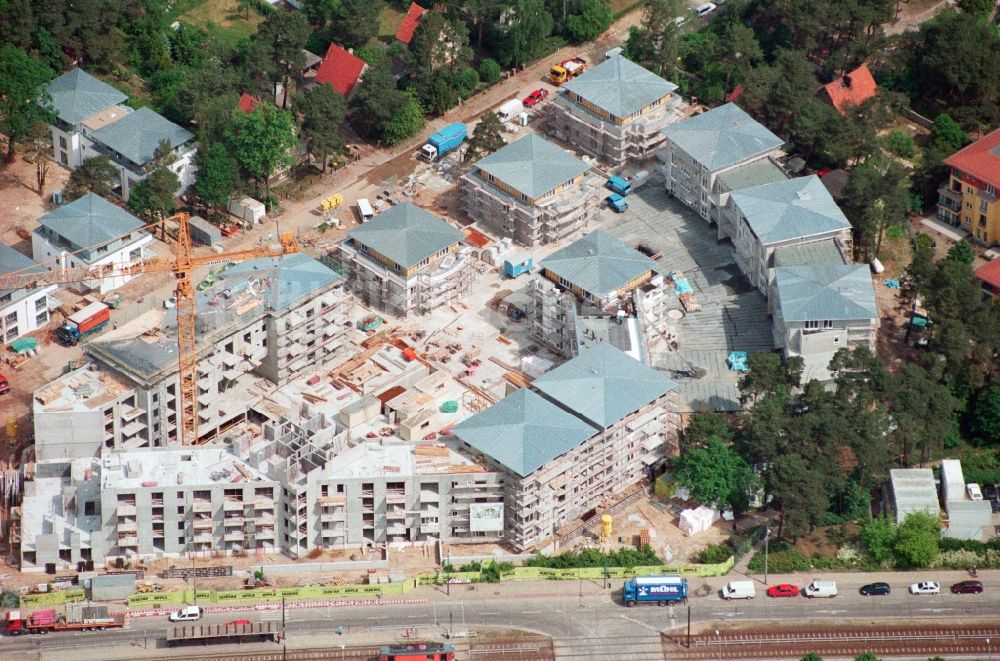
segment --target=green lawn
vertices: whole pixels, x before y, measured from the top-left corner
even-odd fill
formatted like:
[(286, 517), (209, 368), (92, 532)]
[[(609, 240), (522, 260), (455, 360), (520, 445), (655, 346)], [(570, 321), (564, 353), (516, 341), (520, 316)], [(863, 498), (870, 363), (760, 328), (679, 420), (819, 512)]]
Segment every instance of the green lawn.
[(394, 37), (399, 26), (402, 21), (405, 14), (391, 6), (385, 6), (379, 16), (379, 37)]
[(249, 16), (238, 10), (236, 0), (178, 0), (170, 13), (171, 19), (176, 19), (205, 30), (215, 39), (230, 46), (235, 45), (240, 39), (250, 36), (255, 32), (263, 17), (255, 11), (251, 10)]

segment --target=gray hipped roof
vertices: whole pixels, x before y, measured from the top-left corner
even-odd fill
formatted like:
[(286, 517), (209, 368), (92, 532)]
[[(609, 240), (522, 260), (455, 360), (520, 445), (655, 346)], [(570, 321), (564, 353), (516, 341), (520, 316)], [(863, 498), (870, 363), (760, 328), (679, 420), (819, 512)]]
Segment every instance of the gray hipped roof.
[(785, 321), (799, 322), (819, 320), (838, 320), (843, 321), (873, 319), (878, 317), (874, 289), (868, 265), (845, 265), (780, 267), (774, 269), (775, 285), (782, 317)]
[(598, 344), (581, 351), (579, 355), (535, 380), (533, 386), (550, 398), (603, 429), (607, 428), (677, 387), (675, 382), (609, 344)]
[(746, 219), (752, 231), (764, 246), (851, 229), (850, 223), (818, 176), (811, 175), (733, 191), (731, 195), (732, 202)]
[(596, 434), (598, 430), (529, 389), (522, 388), (481, 412), (465, 420), (454, 428), (452, 433), (466, 443), (522, 477), (527, 476), (553, 459), (569, 451)]
[(508, 145), (476, 162), (476, 167), (529, 198), (536, 199), (575, 178), (589, 169), (588, 165), (557, 146), (533, 133)]
[(81, 69), (73, 69), (47, 84), (45, 88), (51, 98), (51, 106), (60, 119), (69, 124), (77, 124), (102, 111), (124, 102), (128, 97), (115, 88), (92, 76)]
[(619, 55), (608, 59), (576, 78), (564, 84), (563, 89), (578, 96), (615, 117), (623, 119), (641, 110), (650, 104), (668, 95), (677, 89), (677, 85), (668, 81)]
[(144, 107), (126, 115), (120, 119), (97, 130), (92, 135), (95, 140), (125, 157), (134, 164), (144, 165), (151, 161), (161, 141), (168, 140), (171, 146), (175, 148), (193, 139), (194, 135), (189, 131), (171, 122), (154, 111)]
[(543, 260), (539, 265), (600, 299), (647, 272), (656, 269), (656, 263), (644, 255), (626, 245), (598, 228)]
[(710, 171), (714, 171), (728, 167), (779, 148), (784, 142), (732, 102), (668, 126), (662, 130), (669, 140)]
[[(15, 273), (20, 274), (43, 272), (47, 270), (44, 266), (40, 265), (31, 258), (14, 249), (6, 244), (0, 243), (0, 275), (6, 275)], [(0, 298), (15, 290), (4, 289), (0, 289)], [(18, 290), (19, 294), (11, 298), (18, 299), (23, 298), (22, 292), (25, 293), (29, 290)]]
[(264, 257), (233, 265), (221, 275), (219, 288), (232, 287), (253, 278), (266, 278), (268, 289), (258, 294), (265, 299), (270, 310), (281, 311), (293, 307), (298, 301), (311, 296), (318, 290), (325, 287), (339, 278), (339, 274), (318, 260), (304, 253), (294, 253), (275, 257)]
[(459, 242), (464, 238), (464, 233), (423, 209), (405, 201), (379, 214), (373, 219), (350, 231), (348, 235), (351, 240), (379, 253), (404, 268), (414, 267), (426, 259)]
[(144, 224), (128, 212), (93, 193), (87, 194), (42, 216), (39, 221), (40, 225), (49, 229), (79, 248), (85, 248), (107, 243), (121, 236), (142, 228)]

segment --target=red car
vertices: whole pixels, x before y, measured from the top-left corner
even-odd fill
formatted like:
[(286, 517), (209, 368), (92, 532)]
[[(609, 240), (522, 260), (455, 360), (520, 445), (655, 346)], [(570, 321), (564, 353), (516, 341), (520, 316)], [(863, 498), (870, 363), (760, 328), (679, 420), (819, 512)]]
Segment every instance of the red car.
[(535, 105), (547, 97), (549, 94), (548, 90), (542, 89), (537, 89), (532, 92), (522, 101), (525, 106), (531, 106)]
[(231, 626), (243, 626), (251, 624), (250, 620), (246, 619), (236, 619), (225, 624), (227, 627)]
[(796, 597), (799, 593), (799, 587), (795, 585), (785, 583), (783, 584), (773, 585), (768, 588), (767, 593), (769, 597)]

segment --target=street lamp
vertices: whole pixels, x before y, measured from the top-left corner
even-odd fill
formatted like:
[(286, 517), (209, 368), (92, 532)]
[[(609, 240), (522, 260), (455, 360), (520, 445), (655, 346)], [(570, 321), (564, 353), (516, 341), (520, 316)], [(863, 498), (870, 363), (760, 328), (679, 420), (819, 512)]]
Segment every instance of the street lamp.
[(721, 661), (721, 638), (719, 630), (715, 630), (715, 634), (717, 638), (717, 658)]
[(767, 585), (768, 583), (768, 559), (769, 541), (769, 537), (771, 532), (769, 526), (769, 521), (768, 524), (765, 528), (765, 549), (764, 572), (764, 584)]
[(988, 661), (992, 661), (991, 642), (990, 638), (985, 638), (986, 641), (988, 649)]

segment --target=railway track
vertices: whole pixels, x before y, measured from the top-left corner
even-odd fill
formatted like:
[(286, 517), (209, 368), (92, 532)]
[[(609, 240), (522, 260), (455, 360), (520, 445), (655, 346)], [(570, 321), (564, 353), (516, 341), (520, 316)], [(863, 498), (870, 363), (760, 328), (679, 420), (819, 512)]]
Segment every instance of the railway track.
[(709, 632), (692, 636), (690, 647), (686, 647), (686, 637), (682, 635), (664, 636), (664, 658), (673, 661), (691, 661), (705, 659), (765, 659), (800, 658), (809, 652), (818, 652), (825, 657), (851, 657), (869, 651), (881, 657), (904, 656), (933, 656), (987, 654), (1000, 649), (1000, 627), (897, 627), (801, 629), (773, 630), (765, 632), (748, 630)]

